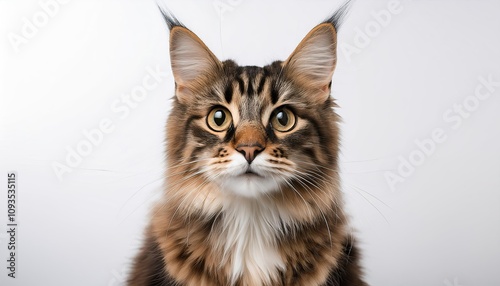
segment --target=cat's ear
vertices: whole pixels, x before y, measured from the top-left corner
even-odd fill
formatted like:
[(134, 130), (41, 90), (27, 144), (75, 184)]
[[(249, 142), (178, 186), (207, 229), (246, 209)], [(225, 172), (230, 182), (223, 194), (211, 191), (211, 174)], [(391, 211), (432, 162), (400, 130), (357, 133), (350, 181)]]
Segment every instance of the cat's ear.
[(177, 87), (178, 97), (187, 96), (206, 85), (211, 78), (217, 75), (221, 68), (221, 63), (216, 57), (201, 40), (201, 39), (188, 29), (181, 26), (174, 26), (170, 32), (170, 55), (173, 74)]
[(329, 96), (329, 87), (337, 61), (337, 35), (335, 27), (332, 23), (323, 23), (318, 25), (309, 32), (284, 63), (284, 68), (289, 78), (308, 88), (318, 90), (321, 94), (319, 97)]
[(321, 24), (312, 29), (300, 43), (284, 64), (285, 73), (291, 78), (308, 89), (317, 91), (315, 98), (319, 100), (324, 100), (329, 96), (331, 79), (337, 63), (337, 33), (354, 0), (346, 0), (332, 15)]

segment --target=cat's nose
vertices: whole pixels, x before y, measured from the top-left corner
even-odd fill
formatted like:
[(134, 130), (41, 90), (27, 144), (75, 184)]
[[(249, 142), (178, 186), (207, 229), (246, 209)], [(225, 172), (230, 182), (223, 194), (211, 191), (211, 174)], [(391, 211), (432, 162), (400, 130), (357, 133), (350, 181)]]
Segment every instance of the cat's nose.
[(259, 153), (264, 149), (262, 145), (258, 144), (252, 144), (250, 145), (240, 145), (236, 146), (236, 150), (240, 153), (244, 155), (248, 163), (251, 164), (252, 162)]

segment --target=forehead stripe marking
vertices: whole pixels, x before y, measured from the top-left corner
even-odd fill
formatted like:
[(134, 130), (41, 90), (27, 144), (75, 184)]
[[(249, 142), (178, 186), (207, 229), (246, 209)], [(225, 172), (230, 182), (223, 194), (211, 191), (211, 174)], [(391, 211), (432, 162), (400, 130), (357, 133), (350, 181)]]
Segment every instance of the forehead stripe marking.
[(264, 73), (261, 77), (260, 81), (259, 82), (257, 90), (257, 94), (261, 94), (264, 88), (264, 87), (266, 80), (267, 75), (265, 74)]
[(253, 82), (254, 78), (250, 78), (250, 76), (247, 81), (248, 86), (247, 91), (247, 95), (250, 96), (254, 95), (254, 93)]
[(242, 94), (243, 95), (245, 91), (245, 85), (243, 80), (239, 77), (236, 78), (236, 79), (238, 83), (239, 87), (240, 94)]
[(276, 86), (276, 82), (274, 82), (276, 81), (272, 82), (271, 87), (271, 100), (273, 104), (276, 104), (279, 98), (279, 94)]
[(231, 83), (229, 83), (226, 88), (224, 92), (224, 97), (227, 103), (230, 104), (232, 100), (233, 94), (233, 84)]

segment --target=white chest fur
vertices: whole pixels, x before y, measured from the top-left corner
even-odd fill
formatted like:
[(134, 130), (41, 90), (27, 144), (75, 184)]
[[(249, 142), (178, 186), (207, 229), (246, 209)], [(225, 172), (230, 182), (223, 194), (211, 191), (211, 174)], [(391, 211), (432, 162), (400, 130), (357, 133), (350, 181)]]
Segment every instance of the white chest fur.
[(245, 280), (251, 285), (269, 285), (272, 280), (277, 277), (279, 269), (284, 269), (285, 265), (283, 259), (276, 246), (276, 238), (282, 231), (282, 226), (281, 219), (286, 219), (280, 211), (274, 206), (264, 202), (259, 202), (254, 199), (249, 199), (236, 198), (227, 201), (224, 206), (223, 228), (220, 248), (224, 250), (224, 260), (230, 263), (231, 279), (233, 283), (241, 276), (246, 276)]

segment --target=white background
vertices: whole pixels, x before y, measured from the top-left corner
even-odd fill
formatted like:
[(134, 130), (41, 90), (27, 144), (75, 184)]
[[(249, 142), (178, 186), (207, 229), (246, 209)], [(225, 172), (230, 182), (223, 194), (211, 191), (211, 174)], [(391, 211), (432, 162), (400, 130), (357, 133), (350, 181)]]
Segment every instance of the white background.
[[(14, 170), (18, 175), (18, 279), (7, 278), (6, 262), (0, 262), (0, 285), (122, 285), (131, 260), (141, 242), (142, 233), (152, 202), (160, 196), (162, 186), (164, 125), (173, 92), (173, 81), (169, 64), (167, 29), (153, 1), (139, 0), (74, 0), (62, 5), (44, 21), (42, 4), (48, 1), (4, 0), (0, 2), (0, 191), (0, 261), (7, 260), (6, 172)], [(372, 285), (394, 286), (409, 285), (479, 286), (500, 285), (500, 89), (496, 87), (488, 99), (476, 101), (477, 105), (458, 126), (442, 118), (444, 113), (465, 101), (473, 103), (479, 76), (500, 82), (500, 3), (496, 1), (399, 1), (402, 11), (371, 33), (364, 45), (359, 45), (359, 34), (375, 22), (374, 12), (386, 10), (389, 0), (359, 1), (354, 5), (339, 34), (339, 45), (358, 49), (353, 55), (341, 50), (331, 92), (341, 107), (337, 110), (342, 117), (342, 176), (347, 207), (362, 248), (367, 281)], [(198, 34), (220, 59), (232, 58), (242, 65), (263, 65), (277, 59), (285, 59), (306, 33), (338, 7), (339, 1), (288, 1), (212, 0), (206, 1), (169, 1), (168, 6), (185, 25)], [(70, 172), (58, 178), (53, 169), (54, 163), (66, 164), (67, 148), (75, 148), (85, 140), (84, 131), (98, 128), (99, 121), (109, 118), (115, 128)], [(419, 161), (414, 171), (391, 188), (385, 177), (388, 171), (397, 175), (401, 160), (420, 150), (415, 141), (428, 140), (438, 127), (447, 137)], [(125, 118), (110, 109), (123, 94), (130, 94), (148, 76), (148, 67), (163, 71), (161, 80)], [(24, 20), (38, 23), (37, 30), (18, 45), (12, 43), (13, 34), (23, 37)]]

